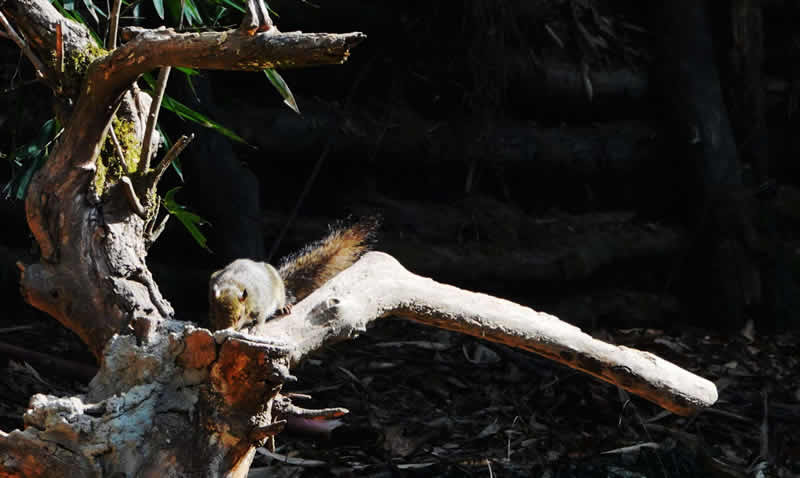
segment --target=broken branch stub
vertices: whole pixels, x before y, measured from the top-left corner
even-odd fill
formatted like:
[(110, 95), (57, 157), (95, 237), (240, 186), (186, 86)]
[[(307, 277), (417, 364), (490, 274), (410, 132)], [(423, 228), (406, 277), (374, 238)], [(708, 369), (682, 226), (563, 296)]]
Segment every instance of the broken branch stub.
[(25, 416), (26, 429), (0, 435), (0, 476), (112, 476), (116, 471), (128, 476), (245, 476), (254, 455), (254, 447), (281, 430), (286, 423), (273, 412), (273, 400), (292, 408), (290, 399), (280, 394), (284, 380), (291, 380), (288, 370), (288, 349), (286, 345), (228, 331), (213, 333), (187, 323), (143, 319), (145, 323), (135, 323), (135, 334), (114, 337), (105, 349), (101, 369), (92, 381), (86, 396), (66, 398), (34, 395)]

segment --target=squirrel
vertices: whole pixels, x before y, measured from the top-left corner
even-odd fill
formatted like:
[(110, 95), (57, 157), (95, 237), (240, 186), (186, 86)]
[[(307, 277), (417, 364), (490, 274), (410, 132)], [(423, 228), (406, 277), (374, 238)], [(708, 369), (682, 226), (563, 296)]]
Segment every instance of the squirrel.
[(209, 321), (213, 331), (231, 327), (238, 330), (254, 322), (259, 325), (274, 315), (285, 315), (289, 313), (293, 304), (301, 300), (343, 270), (355, 263), (370, 247), (379, 224), (378, 217), (368, 217), (348, 226), (338, 223), (331, 227), (328, 236), (283, 259), (277, 269), (268, 263), (244, 259), (237, 259), (222, 269), (212, 274), (209, 283)]

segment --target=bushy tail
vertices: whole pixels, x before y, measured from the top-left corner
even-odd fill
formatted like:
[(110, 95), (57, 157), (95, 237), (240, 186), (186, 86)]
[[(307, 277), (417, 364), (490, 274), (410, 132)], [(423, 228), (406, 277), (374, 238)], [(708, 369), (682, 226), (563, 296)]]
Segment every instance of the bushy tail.
[(300, 301), (333, 277), (353, 264), (366, 252), (370, 249), (380, 223), (379, 217), (372, 216), (361, 220), (348, 226), (342, 223), (338, 223), (332, 226), (327, 237), (306, 246), (301, 250), (281, 260), (278, 272), (284, 281), (289, 301), (293, 303)]

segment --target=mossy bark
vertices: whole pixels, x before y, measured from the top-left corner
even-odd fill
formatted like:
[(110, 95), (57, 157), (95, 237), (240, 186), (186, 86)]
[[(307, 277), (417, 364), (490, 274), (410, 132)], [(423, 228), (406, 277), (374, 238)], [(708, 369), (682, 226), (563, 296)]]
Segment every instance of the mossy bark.
[[(139, 163), (145, 120), (152, 100), (134, 84), (141, 74), (166, 65), (200, 68), (238, 69), (342, 63), (353, 45), (365, 38), (360, 34), (245, 34), (239, 31), (178, 34), (171, 30), (142, 31), (111, 52), (101, 49), (83, 27), (63, 18), (48, 0), (7, 0), (0, 3), (0, 10), (13, 22), (40, 59), (46, 59), (47, 85), (52, 85), (64, 131), (42, 168), (33, 176), (25, 202), (27, 221), (42, 254), (39, 263), (21, 264), (21, 292), (28, 303), (48, 313), (77, 334), (101, 363), (101, 372), (90, 385), (89, 400), (40, 397), (33, 401), (26, 431), (0, 434), (0, 476), (107, 476), (121, 471), (127, 476), (245, 476), (253, 453), (253, 445), (280, 428), (272, 423), (270, 406), (288, 372), (284, 351), (223, 339), (217, 342), (207, 331), (197, 336), (189, 322), (175, 322), (173, 308), (160, 292), (146, 264), (147, 223), (153, 217), (134, 210), (127, 182), (152, 212), (157, 172), (144, 170)], [(49, 415), (69, 418), (78, 428), (60, 426), (55, 440)], [(238, 368), (233, 376), (221, 369), (223, 356)], [(236, 382), (243, 374), (253, 375), (250, 385)], [(63, 34), (59, 43), (53, 30), (58, 24)], [(232, 390), (247, 400), (231, 400)], [(64, 44), (61, 52), (54, 55), (57, 43)], [(31, 460), (48, 466), (30, 466)]]

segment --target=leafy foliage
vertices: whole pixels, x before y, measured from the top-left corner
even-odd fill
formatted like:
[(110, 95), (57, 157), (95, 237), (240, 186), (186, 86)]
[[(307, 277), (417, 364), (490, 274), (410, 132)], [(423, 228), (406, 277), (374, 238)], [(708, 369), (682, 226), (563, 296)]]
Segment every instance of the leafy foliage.
[(175, 200), (175, 196), (182, 187), (178, 186), (168, 191), (164, 198), (162, 203), (167, 211), (178, 219), (198, 244), (201, 247), (211, 252), (207, 245), (207, 239), (204, 234), (200, 231), (199, 227), (203, 225), (211, 225), (208, 221), (196, 214), (189, 211), (185, 206), (180, 204)]
[(48, 155), (50, 146), (60, 133), (62, 129), (56, 118), (52, 118), (43, 124), (36, 139), (29, 143), (18, 148), (10, 154), (8, 159), (12, 165), (12, 178), (2, 189), (3, 196), (7, 199), (13, 197), (19, 200), (24, 199), (26, 191), (34, 173), (42, 166)]
[(158, 16), (163, 20), (165, 19), (165, 12), (164, 7), (163, 0), (153, 0), (153, 5), (156, 11)]
[[(210, 128), (239, 143), (248, 144), (245, 140), (233, 131), (199, 112), (190, 108), (177, 100), (165, 94), (162, 101), (162, 107), (167, 110), (172, 112), (183, 119), (195, 122), (205, 127)], [(144, 74), (143, 78), (150, 88), (152, 94), (155, 87), (155, 81), (151, 74)]]
[[(244, 7), (246, 0), (148, 0), (161, 22), (177, 25), (187, 25), (196, 29), (208, 29), (220, 26), (225, 22), (237, 22), (246, 11)], [(23, 198), (33, 173), (39, 168), (47, 155), (47, 149), (58, 129), (54, 119), (44, 124), (39, 138), (34, 142), (15, 151), (9, 159), (15, 166), (15, 177), (3, 188), (3, 195)], [(104, 45), (103, 39), (108, 21), (108, 13), (97, 4), (98, 0), (50, 0), (61, 14), (85, 26), (91, 33), (98, 45)], [(238, 143), (247, 144), (245, 140), (235, 132), (202, 113), (191, 108), (172, 97), (165, 95), (161, 106), (184, 120), (191, 121), (213, 130)], [(198, 227), (208, 222), (175, 201), (175, 195), (180, 188), (174, 188), (164, 196), (164, 205), (168, 212), (177, 217), (200, 246), (207, 249), (206, 239)], [(270, 83), (279, 93), (287, 106), (300, 115), (299, 107), (287, 83), (276, 70), (267, 68), (264, 72)], [(137, 19), (143, 3), (139, 0), (123, 0), (123, 10), (133, 14)], [(191, 86), (191, 77), (200, 73), (192, 68), (175, 68), (184, 75)], [(150, 88), (151, 93), (155, 86), (155, 80), (151, 74), (144, 74), (143, 78)], [(173, 168), (183, 182), (183, 177), (180, 164), (174, 160)], [(169, 148), (169, 138), (159, 126), (162, 138)], [(80, 11), (90, 16), (91, 23), (85, 20)], [(270, 9), (272, 15), (278, 15)]]
[(278, 72), (273, 69), (265, 69), (264, 72), (270, 82), (282, 96), (285, 104), (298, 114), (300, 114), (299, 108), (293, 95), (288, 85)]

